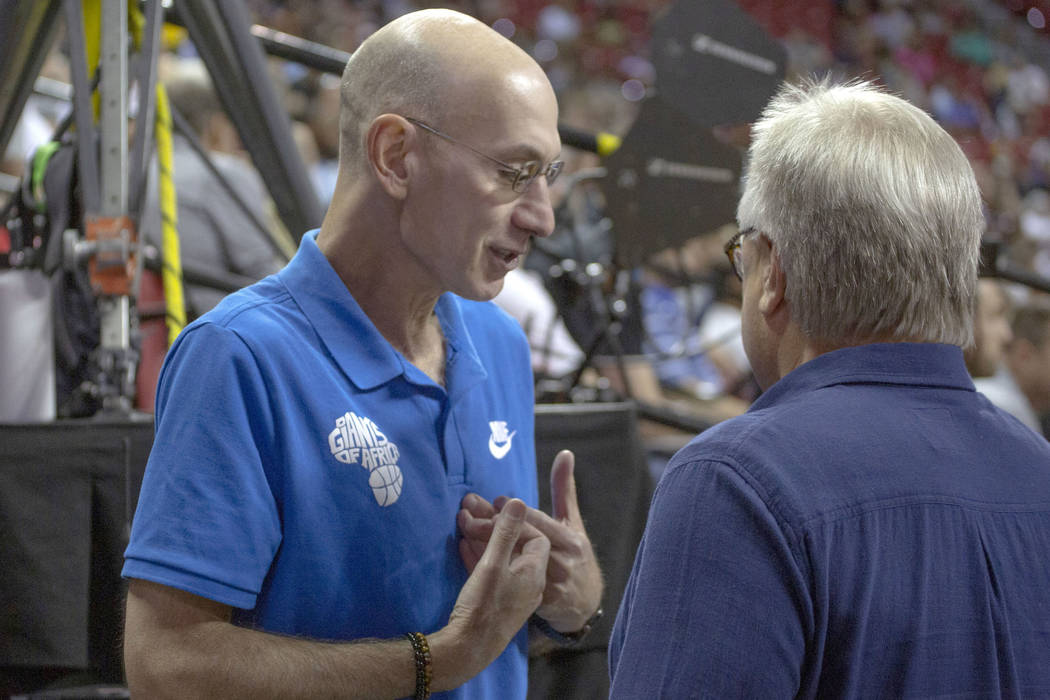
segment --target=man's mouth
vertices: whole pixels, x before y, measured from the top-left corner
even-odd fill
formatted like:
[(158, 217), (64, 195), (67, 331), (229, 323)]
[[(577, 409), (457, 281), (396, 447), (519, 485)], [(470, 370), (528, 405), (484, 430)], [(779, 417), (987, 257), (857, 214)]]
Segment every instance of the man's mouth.
[(498, 257), (500, 257), (505, 263), (509, 263), (519, 256), (520, 253), (510, 250), (506, 249), (496, 248), (495, 250)]
[(518, 259), (524, 256), (526, 251), (496, 246), (490, 246), (490, 250), (505, 264), (509, 265), (513, 263)]

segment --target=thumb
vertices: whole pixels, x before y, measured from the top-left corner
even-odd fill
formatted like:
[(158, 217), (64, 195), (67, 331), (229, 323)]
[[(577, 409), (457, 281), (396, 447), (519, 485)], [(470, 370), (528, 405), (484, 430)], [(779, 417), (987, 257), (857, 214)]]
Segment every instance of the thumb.
[(555, 520), (562, 521), (567, 520), (574, 523), (581, 521), (574, 475), (574, 453), (568, 450), (562, 450), (556, 456), (552, 465), (550, 480), (552, 511), (552, 516)]
[(487, 563), (501, 568), (507, 566), (510, 560), (512, 552), (524, 526), (526, 510), (525, 504), (520, 499), (510, 499), (496, 517), (492, 535), (478, 564)]

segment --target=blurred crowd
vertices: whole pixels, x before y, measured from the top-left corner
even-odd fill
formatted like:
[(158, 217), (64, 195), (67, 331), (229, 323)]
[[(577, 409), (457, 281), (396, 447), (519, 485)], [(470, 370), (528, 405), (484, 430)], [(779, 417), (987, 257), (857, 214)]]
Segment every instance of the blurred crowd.
[[(829, 73), (872, 78), (929, 112), (959, 141), (973, 165), (987, 205), (989, 236), (1007, 243), (1017, 262), (1050, 277), (1050, 79), (1044, 66), (1050, 65), (1050, 47), (1045, 34), (998, 0), (801, 0), (789, 4), (772, 0), (740, 0), (740, 5), (787, 48), (789, 77)], [(421, 0), (288, 0), (250, 0), (258, 23), (350, 52), (378, 26), (409, 10), (435, 6), (453, 7), (481, 18), (528, 50), (545, 67), (566, 108), (563, 121), (579, 128), (623, 133), (629, 128), (637, 103), (655, 83), (655, 71), (650, 61), (649, 28), (669, 0), (468, 0), (436, 2)], [(320, 161), (333, 158), (337, 80), (285, 63), (285, 75), (293, 115), (310, 127)]]
[[(1050, 280), (1050, 46), (1042, 14), (1025, 3), (988, 0), (738, 0), (741, 7), (787, 50), (787, 77), (830, 74), (872, 79), (927, 111), (955, 137), (971, 161), (986, 204), (987, 240), (997, 242), (1012, 267)], [(478, 17), (528, 51), (546, 70), (560, 98), (562, 124), (587, 132), (628, 133), (641, 102), (657, 83), (650, 47), (652, 25), (671, 0), (246, 0), (254, 22), (350, 53), (379, 26), (406, 12), (427, 7), (450, 7)], [(739, 289), (719, 248), (732, 232), (731, 227), (701, 234), (681, 251), (664, 251), (634, 275), (637, 293), (632, 306), (641, 317), (641, 339), (626, 350), (648, 356), (649, 370), (633, 385), (660, 387), (646, 396), (685, 396), (711, 421), (740, 411), (755, 394), (735, 329)], [(339, 77), (275, 59), (270, 69), (293, 121), (294, 136), (323, 204), (330, 200), (335, 181), (338, 140)], [(10, 148), (4, 169), (10, 173), (25, 161), (26, 144), (47, 130), (44, 118), (56, 119), (47, 107), (55, 102), (42, 100), (43, 109), (27, 110), (29, 117)], [(585, 201), (561, 208), (562, 215), (585, 210), (573, 219), (596, 227), (603, 216), (600, 195), (592, 183), (579, 186), (572, 195)], [(197, 59), (191, 43), (174, 35), (160, 73), (176, 82)], [(201, 131), (211, 151), (243, 155), (232, 130), (210, 121)], [(1002, 315), (1009, 320), (1013, 309), (1044, 303), (1043, 295), (1011, 283)], [(566, 147), (567, 172), (582, 172), (601, 164), (597, 156)], [(566, 368), (595, 348), (575, 332), (576, 348), (562, 342), (556, 353), (571, 359)], [(546, 338), (568, 338), (552, 306), (537, 333)], [(747, 146), (747, 125), (728, 125), (715, 133), (742, 148)], [(510, 281), (513, 290), (542, 289), (543, 270), (536, 270), (528, 282)], [(711, 408), (712, 399), (729, 394), (740, 401)], [(550, 372), (538, 359), (537, 370)], [(1050, 359), (1045, 378), (1050, 388)], [(523, 308), (540, 308), (530, 301)]]
[[(1045, 33), (1036, 28), (1042, 15), (1015, 15), (1007, 4), (996, 2), (962, 2), (958, 0), (844, 0), (834, 5), (826, 36), (818, 37), (770, 9), (774, 3), (757, 0), (744, 0), (756, 16), (781, 35), (790, 58), (791, 74), (834, 73), (872, 78), (927, 111), (958, 140), (973, 166), (986, 204), (989, 238), (1007, 243), (1015, 262), (1046, 276), (1050, 271), (1050, 203), (1046, 193), (1050, 180), (1050, 79), (1045, 66), (1050, 65), (1050, 51)], [(826, 6), (830, 3), (807, 2), (802, 5)]]

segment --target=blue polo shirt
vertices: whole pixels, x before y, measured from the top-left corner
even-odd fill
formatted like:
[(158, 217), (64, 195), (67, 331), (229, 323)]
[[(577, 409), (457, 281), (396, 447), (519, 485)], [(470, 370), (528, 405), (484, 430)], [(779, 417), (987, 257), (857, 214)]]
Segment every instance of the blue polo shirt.
[[(527, 342), (519, 325), (491, 303), (470, 302), (446, 293), (435, 308), (446, 339), (445, 389), (403, 358), (376, 330), (318, 248), (312, 231), (286, 269), (226, 298), (220, 305), (184, 330), (168, 354), (160, 376), (156, 408), (156, 433), (133, 525), (123, 576), (161, 582), (235, 607), (234, 622), (273, 632), (322, 639), (394, 638), (411, 631), (433, 632), (444, 626), (467, 575), (459, 555), (456, 516), (462, 496), (473, 491), (490, 500), (502, 494), (538, 504), (533, 426), (533, 387)], [(480, 698), (525, 697), (528, 635), (523, 630), (489, 669), (448, 697)]]
[(968, 697), (1050, 697), (1050, 444), (975, 392), (958, 347), (932, 344), (880, 344), (843, 349), (820, 356), (789, 373), (762, 395), (746, 414), (702, 433), (672, 459), (658, 487), (609, 646), (613, 698)]

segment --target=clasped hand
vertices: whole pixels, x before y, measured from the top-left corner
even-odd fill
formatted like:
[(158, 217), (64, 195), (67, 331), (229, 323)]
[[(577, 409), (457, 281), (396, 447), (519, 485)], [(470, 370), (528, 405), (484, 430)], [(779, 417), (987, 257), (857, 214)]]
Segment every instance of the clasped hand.
[[(552, 514), (548, 515), (536, 509), (528, 508), (520, 537), (523, 543), (541, 536), (551, 543), (542, 600), (536, 612), (558, 631), (568, 633), (580, 630), (599, 607), (603, 590), (602, 575), (579, 512), (574, 474), (574, 454), (564, 449), (554, 458), (550, 481)], [(473, 571), (483, 557), (495, 530), (496, 518), (510, 500), (501, 496), (491, 503), (477, 494), (469, 494), (463, 499), (458, 516), (458, 524), (463, 536), (460, 542), (460, 553), (469, 573)]]

